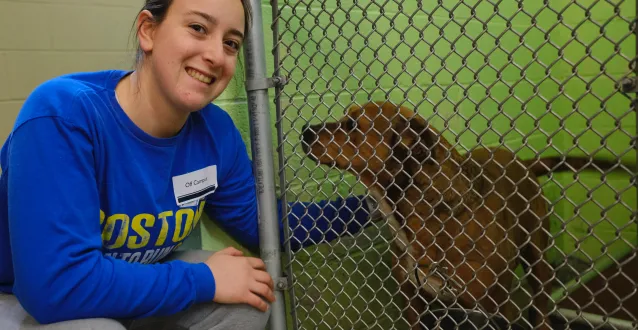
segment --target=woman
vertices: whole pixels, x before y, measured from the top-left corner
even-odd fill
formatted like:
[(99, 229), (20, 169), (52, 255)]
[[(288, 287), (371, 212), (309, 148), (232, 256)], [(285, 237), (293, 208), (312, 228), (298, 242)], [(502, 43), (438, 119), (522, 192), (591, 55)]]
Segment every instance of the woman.
[[(42, 83), (26, 100), (11, 134), (0, 154), (0, 292), (0, 329), (107, 329), (158, 328), (158, 323), (170, 329), (263, 329), (268, 319), (268, 302), (273, 302), (273, 282), (260, 259), (242, 256), (240, 251), (230, 248), (211, 254), (175, 252), (205, 212), (222, 224), (231, 234), (248, 247), (258, 247), (257, 203), (251, 165), (243, 142), (229, 115), (211, 103), (224, 91), (235, 72), (237, 60), (250, 20), (250, 11), (244, 0), (147, 0), (136, 21), (140, 57), (134, 72), (110, 71), (70, 74)], [(294, 232), (293, 247), (299, 249), (301, 241), (316, 243), (360, 230), (369, 219), (361, 198), (353, 198), (310, 205), (292, 204), (291, 228)]]

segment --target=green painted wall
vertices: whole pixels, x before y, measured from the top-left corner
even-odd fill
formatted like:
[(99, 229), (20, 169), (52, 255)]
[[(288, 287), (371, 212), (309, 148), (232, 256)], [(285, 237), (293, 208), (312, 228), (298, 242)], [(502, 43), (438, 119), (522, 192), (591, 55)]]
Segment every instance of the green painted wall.
[[(399, 5), (391, 1), (382, 5), (369, 1), (338, 0), (315, 1), (280, 1), (279, 46), (282, 73), (292, 79), (281, 94), (282, 120), (277, 122), (272, 102), (273, 141), (277, 141), (275, 123), (282, 125), (288, 201), (330, 199), (364, 191), (353, 177), (317, 166), (303, 158), (298, 134), (305, 123), (339, 118), (349, 103), (386, 98), (416, 108), (463, 151), (478, 145), (503, 145), (517, 151), (523, 159), (535, 153), (595, 154), (599, 158), (622, 157), (624, 164), (634, 164), (636, 155), (631, 149), (629, 138), (635, 134), (635, 115), (629, 113), (629, 99), (615, 91), (614, 82), (629, 72), (629, 59), (635, 55), (635, 39), (630, 33), (629, 23), (635, 12), (634, 1), (555, 0), (548, 6), (536, 0), (504, 0), (496, 4), (478, 0), (406, 1)], [(387, 229), (372, 227), (354, 239), (346, 238), (298, 252), (292, 263), (297, 282), (295, 286), (300, 321), (308, 328), (389, 328), (399, 312), (389, 297), (396, 291), (388, 269), (389, 256), (384, 239)], [(544, 194), (555, 204), (552, 225), (556, 248), (546, 253), (551, 263), (556, 264), (568, 257), (599, 265), (609, 265), (609, 255), (619, 258), (637, 242), (636, 224), (630, 224), (631, 211), (636, 207), (636, 193), (626, 172), (618, 171), (604, 180), (592, 173), (583, 173), (577, 181), (568, 172), (543, 179)], [(235, 86), (225, 93), (219, 103), (231, 113), (248, 142), (249, 133), (245, 94), (241, 82), (232, 82)], [(237, 244), (212, 222), (203, 220), (203, 247), (214, 249)], [(262, 7), (267, 50), (272, 48), (271, 9), (266, 0)], [(270, 54), (267, 60), (272, 75), (274, 59)], [(565, 274), (569, 268), (556, 270)]]

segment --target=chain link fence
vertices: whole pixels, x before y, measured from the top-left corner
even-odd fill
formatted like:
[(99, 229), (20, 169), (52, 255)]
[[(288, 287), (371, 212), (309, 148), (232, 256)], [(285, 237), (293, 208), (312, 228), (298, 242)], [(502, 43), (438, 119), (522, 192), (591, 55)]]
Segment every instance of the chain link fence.
[[(434, 1), (406, 0), (281, 0), (273, 3), (275, 72), (289, 80), (276, 94), (279, 193), (289, 202), (321, 201), (363, 195), (369, 199), (357, 207), (373, 209), (375, 217), (365, 229), (317, 244), (288, 236), (284, 268), (290, 277), (289, 324), (293, 329), (416, 329), (424, 328), (461, 329), (540, 328), (532, 316), (546, 314), (552, 329), (638, 329), (638, 291), (636, 157), (636, 120), (633, 89), (636, 49), (636, 0), (438, 0)], [(517, 161), (486, 147), (507, 150), (522, 161)]]

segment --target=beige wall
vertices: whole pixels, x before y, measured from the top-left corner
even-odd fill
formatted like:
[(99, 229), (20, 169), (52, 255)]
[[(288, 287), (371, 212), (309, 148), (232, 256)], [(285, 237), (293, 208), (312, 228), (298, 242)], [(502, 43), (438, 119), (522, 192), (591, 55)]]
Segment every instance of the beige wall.
[(22, 103), (34, 87), (48, 79), (61, 74), (79, 71), (89, 71), (113, 68), (127, 69), (131, 67), (133, 58), (130, 49), (134, 44), (130, 33), (136, 14), (143, 4), (143, 0), (0, 0), (0, 142), (4, 143)]

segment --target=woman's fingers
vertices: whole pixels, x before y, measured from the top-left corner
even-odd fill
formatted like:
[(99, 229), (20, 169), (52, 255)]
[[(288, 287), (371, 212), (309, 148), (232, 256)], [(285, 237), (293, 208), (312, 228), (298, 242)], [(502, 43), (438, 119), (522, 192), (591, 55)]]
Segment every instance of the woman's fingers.
[(266, 301), (256, 294), (252, 293), (248, 293), (246, 297), (245, 303), (246, 303), (262, 311), (262, 312), (266, 312), (268, 310), (269, 306)]
[(251, 266), (252, 267), (256, 269), (266, 270), (266, 268), (265, 264), (262, 259), (258, 258), (251, 257), (247, 257), (247, 260)]
[(215, 293), (214, 301), (222, 303), (245, 303), (264, 312), (268, 310), (269, 306), (269, 302), (275, 302), (273, 278), (266, 271), (265, 263), (260, 258), (248, 257), (244, 257), (241, 251), (232, 247), (228, 247), (212, 255), (206, 262), (214, 275), (217, 285), (217, 290)]
[(273, 290), (267, 285), (263, 283), (255, 281), (251, 285), (250, 291), (264, 298), (270, 302), (274, 302), (275, 298)]
[(242, 256), (243, 254), (243, 252), (233, 247), (227, 247), (227, 248), (220, 250), (219, 253), (220, 253), (233, 256)]
[(272, 278), (269, 273), (266, 272), (261, 270), (255, 270), (253, 273), (254, 278), (259, 282), (260, 282), (268, 286), (271, 290), (274, 289), (274, 282)]

